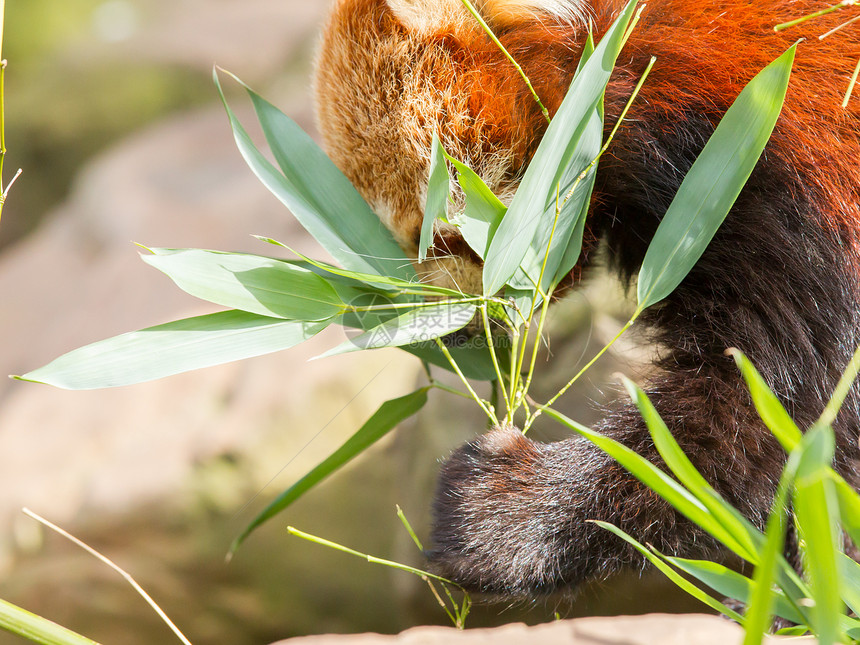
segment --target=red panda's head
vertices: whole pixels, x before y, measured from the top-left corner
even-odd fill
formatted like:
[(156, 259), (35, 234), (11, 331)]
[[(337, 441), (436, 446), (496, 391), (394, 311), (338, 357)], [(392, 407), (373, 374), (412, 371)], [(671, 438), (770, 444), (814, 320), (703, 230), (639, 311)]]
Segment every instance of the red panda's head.
[[(503, 200), (511, 196), (546, 124), (526, 85), (459, 0), (337, 0), (327, 27), (318, 58), (316, 84), (318, 119), (328, 153), (355, 185), (411, 257), (415, 257), (423, 215), (433, 132), (438, 132), (447, 152), (469, 164)], [(588, 24), (588, 9), (583, 0), (473, 0), (474, 5), (525, 69), (550, 111), (559, 105), (579, 53), (577, 42)], [(479, 260), (466, 246), (453, 226), (438, 228), (432, 258), (416, 268), (424, 279), (469, 291), (481, 291)]]

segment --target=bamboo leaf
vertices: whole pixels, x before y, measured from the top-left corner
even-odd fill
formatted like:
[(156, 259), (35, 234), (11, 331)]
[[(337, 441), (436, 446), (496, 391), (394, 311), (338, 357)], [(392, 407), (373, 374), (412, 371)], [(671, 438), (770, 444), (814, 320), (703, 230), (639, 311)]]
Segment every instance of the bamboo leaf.
[(457, 172), (457, 181), (464, 193), (466, 201), (464, 211), (455, 218), (453, 223), (457, 226), (464, 239), (470, 247), (481, 259), (485, 258), (488, 246), (506, 212), (507, 208), (471, 168), (443, 151), (447, 160), (453, 165)]
[(714, 520), (720, 524), (723, 533), (731, 535), (731, 541), (723, 543), (749, 562), (756, 562), (761, 535), (743, 516), (720, 496), (696, 469), (680, 447), (644, 392), (629, 379), (623, 376), (623, 382), (635, 404), (639, 409), (661, 457), (672, 472), (678, 479), (709, 511)]
[(319, 358), (361, 350), (388, 347), (396, 347), (433, 340), (466, 326), (473, 318), (477, 307), (475, 303), (444, 302), (423, 306), (416, 306), (403, 314), (384, 321), (378, 325), (324, 353)]
[(814, 602), (812, 613), (816, 635), (822, 645), (829, 645), (839, 640), (840, 621), (845, 612), (840, 593), (841, 585), (837, 555), (841, 552), (840, 544), (841, 536), (838, 526), (838, 505), (829, 472), (835, 449), (835, 441), (832, 429), (825, 425), (817, 425), (808, 430), (802, 443), (802, 451), (797, 470), (793, 502), (794, 510), (801, 540), (801, 547)]
[(685, 177), (680, 188), (659, 226), (645, 256), (639, 275), (637, 290), (640, 311), (662, 300), (678, 286), (697, 262), (731, 208), (762, 153), (780, 113), (789, 79), (796, 48), (795, 44), (750, 81), (726, 113), (702, 152)]
[(830, 476), (833, 481), (839, 507), (841, 523), (844, 529), (849, 535), (856, 545), (860, 546), (860, 495), (839, 475), (831, 469)]
[[(177, 250), (153, 249), (154, 255), (142, 255), (143, 260), (166, 274), (184, 291), (199, 298), (227, 307), (262, 315), (294, 320), (317, 321), (331, 318), (344, 310), (345, 304), (334, 288), (320, 275), (290, 263), (254, 255), (225, 253), (194, 249)], [(353, 299), (363, 292), (355, 290), (349, 299)]]
[(313, 267), (320, 270), (322, 275), (331, 281), (331, 276), (339, 276), (367, 286), (378, 288), (394, 289), (407, 292), (419, 292), (423, 295), (441, 295), (451, 297), (461, 297), (463, 294), (455, 290), (419, 282), (417, 276), (413, 276), (411, 280), (406, 280), (394, 277), (363, 273), (342, 268), (307, 257), (284, 244), (271, 238), (257, 236), (261, 241), (278, 246), (287, 250), (299, 257), (301, 261)]
[(437, 218), (447, 220), (447, 207), (450, 191), (450, 179), (445, 161), (445, 154), (438, 133), (434, 133), (431, 148), (430, 170), (427, 189), (427, 194), (423, 221), (421, 231), (418, 252), (418, 260), (420, 264), (427, 258), (427, 252), (433, 241), (433, 233), (434, 223)]
[(0, 600), (0, 629), (19, 636), (29, 641), (46, 645), (99, 645), (94, 641), (80, 635), (47, 619), (23, 609), (4, 600)]
[(754, 404), (762, 420), (788, 453), (793, 450), (801, 440), (802, 434), (800, 430), (751, 362), (739, 351), (732, 349), (728, 352), (735, 360), (749, 389)]
[(414, 276), (414, 271), (397, 243), (349, 181), (309, 136), (289, 118), (242, 83), (250, 96), (264, 134), (281, 171), (277, 170), (255, 146), (227, 103), (216, 70), (213, 70), (213, 78), (223, 102), (240, 152), (252, 170), (267, 188), (287, 206), (306, 230), (337, 260), (346, 268), (362, 272), (397, 277), (408, 280)]
[(589, 57), (573, 81), (567, 94), (546, 132), (501, 223), (491, 241), (486, 255), (483, 279), (484, 295), (492, 295), (499, 291), (518, 269), (542, 223), (542, 216), (552, 204), (565, 174), (570, 173), (570, 164), (578, 143), (602, 96), (622, 45), (622, 39), (634, 11), (636, 0), (631, 0)]
[(693, 522), (708, 532), (729, 548), (743, 550), (732, 534), (725, 530), (723, 526), (700, 500), (671, 477), (629, 448), (570, 419), (550, 408), (543, 408), (544, 413), (586, 438), (617, 461), (634, 476)]
[[(497, 378), (488, 344), (479, 337), (470, 339), (461, 344), (457, 344), (447, 347), (449, 352), (467, 378), (481, 381), (491, 381)], [(448, 360), (434, 342), (420, 342), (400, 347), (425, 362), (453, 372)], [(504, 344), (508, 337), (504, 337), (500, 339), (494, 339), (497, 343), (495, 349), (500, 366), (504, 372), (509, 370), (511, 357), (510, 344)]]
[[(776, 597), (772, 590), (773, 583), (788, 576), (780, 575), (779, 568), (788, 566), (782, 557), (786, 531), (787, 519), (788, 497), (795, 479), (801, 452), (793, 451), (790, 455), (779, 481), (766, 528), (764, 545), (754, 572), (752, 588), (748, 599), (747, 630), (744, 645), (755, 645), (761, 642), (763, 635), (770, 627)], [(775, 610), (779, 615), (799, 623), (809, 624), (806, 615), (797, 618), (786, 615), (784, 607), (778, 605)], [(794, 601), (801, 599), (792, 595)]]
[[(694, 577), (724, 597), (735, 599), (749, 606), (753, 588), (753, 580), (719, 563), (703, 560), (695, 560), (668, 556), (659, 554), (667, 561), (686, 573)], [(805, 619), (786, 598), (785, 594), (780, 591), (775, 591), (771, 593), (775, 601), (776, 614), (793, 622), (802, 623)], [(750, 612), (746, 611), (747, 627), (749, 631)]]
[(23, 380), (43, 383), (66, 389), (81, 390), (114, 387), (149, 381), (179, 373), (279, 351), (296, 345), (313, 336), (330, 324), (332, 320), (315, 322), (289, 321), (238, 311), (227, 311), (177, 321), (125, 334), (91, 344), (69, 352), (45, 366), (16, 378)]
[(233, 543), (230, 550), (234, 553), (250, 533), (266, 521), (284, 510), (317, 484), (367, 449), (391, 431), (400, 423), (418, 412), (427, 402), (427, 386), (404, 396), (384, 402), (376, 412), (363, 424), (361, 428), (333, 453), (302, 477), (274, 500), (250, 523)]
[(690, 595), (716, 611), (734, 620), (742, 625), (744, 624), (744, 617), (681, 576), (663, 561), (660, 557), (620, 529), (609, 523), (595, 520), (596, 524), (618, 536), (630, 544), (675, 584)]

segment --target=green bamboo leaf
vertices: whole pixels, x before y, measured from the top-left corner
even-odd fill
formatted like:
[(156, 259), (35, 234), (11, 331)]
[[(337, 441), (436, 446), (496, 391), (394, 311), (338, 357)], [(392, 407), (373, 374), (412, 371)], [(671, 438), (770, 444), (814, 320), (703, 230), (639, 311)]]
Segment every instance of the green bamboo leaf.
[[(753, 580), (719, 563), (703, 560), (696, 560), (667, 556), (654, 551), (667, 561), (682, 571), (692, 576), (712, 589), (722, 596), (735, 599), (748, 605), (753, 591)], [(775, 603), (775, 613), (780, 616), (796, 623), (801, 623), (806, 620), (789, 601), (782, 591), (772, 592)], [(750, 612), (746, 611), (747, 629), (750, 630)]]
[(855, 615), (860, 615), (860, 565), (850, 557), (843, 553), (838, 553), (838, 562), (840, 573), (840, 580), (842, 584), (841, 591), (842, 598)]
[[(600, 42), (574, 79), (566, 96), (548, 128), (501, 223), (491, 241), (486, 256), (483, 279), (484, 295), (492, 295), (499, 291), (518, 269), (542, 223), (542, 215), (553, 205), (558, 188), (572, 171), (571, 166), (579, 140), (585, 132), (602, 96), (620, 50), (624, 34), (635, 9), (636, 0), (631, 0)], [(584, 165), (574, 170), (577, 175), (583, 169)], [(544, 220), (544, 228), (552, 225)]]
[(364, 451), (395, 428), (398, 424), (415, 414), (424, 406), (427, 400), (427, 386), (404, 396), (384, 402), (376, 412), (339, 448), (275, 499), (271, 504), (250, 523), (232, 544), (230, 551), (235, 552), (248, 535), (267, 520), (281, 512), (324, 479)]
[(326, 327), (331, 321), (308, 322), (283, 320), (239, 311), (226, 311), (213, 314), (180, 320), (103, 340), (69, 352), (45, 366), (16, 378), (23, 380), (43, 383), (66, 389), (81, 390), (123, 386), (152, 380), (184, 372), (274, 352), (292, 347), (313, 336)]
[(450, 192), (450, 179), (445, 161), (445, 154), (438, 133), (434, 132), (431, 148), (430, 173), (428, 181), (426, 202), (418, 250), (418, 260), (420, 264), (427, 258), (427, 252), (433, 241), (433, 230), (435, 219), (447, 220), (447, 208)]
[(346, 268), (367, 273), (398, 277), (407, 280), (414, 276), (414, 271), (397, 243), (349, 181), (317, 145), (298, 125), (232, 75), (234, 79), (245, 87), (251, 99), (264, 134), (281, 171), (277, 170), (258, 150), (228, 105), (217, 74), (213, 69), (213, 78), (223, 102), (240, 152), (253, 171), (266, 187), (287, 206), (306, 230), (337, 260)]
[(723, 543), (746, 560), (755, 563), (761, 540), (761, 534), (749, 521), (721, 497), (695, 468), (678, 444), (652, 404), (643, 391), (628, 378), (622, 377), (625, 386), (634, 402), (639, 409), (661, 457), (672, 472), (685, 487), (707, 508), (714, 520), (720, 524), (723, 534), (731, 535), (731, 540)]
[(654, 552), (647, 548), (632, 537), (617, 527), (607, 522), (595, 521), (594, 523), (618, 536), (630, 544), (675, 584), (690, 595), (716, 611), (734, 620), (744, 626), (744, 617), (681, 576), (668, 565)]
[(449, 302), (414, 307), (401, 315), (391, 318), (319, 356), (321, 358), (360, 350), (387, 347), (397, 347), (420, 342), (430, 341), (462, 328), (468, 324), (474, 317), (477, 306), (475, 303)]
[(356, 283), (408, 292), (417, 292), (423, 295), (439, 295), (457, 298), (463, 295), (459, 291), (424, 283), (418, 282), (418, 277), (414, 276), (409, 280), (388, 276), (369, 274), (345, 269), (307, 257), (284, 244), (271, 238), (257, 236), (259, 240), (284, 248), (297, 256), (305, 263), (320, 270), (327, 280), (331, 280), (331, 276), (338, 276), (352, 280)]
[[(808, 616), (792, 617), (786, 614), (783, 606), (774, 606), (776, 598), (772, 591), (773, 583), (781, 579), (786, 579), (785, 570), (788, 566), (782, 556), (786, 531), (787, 519), (788, 497), (795, 479), (801, 455), (801, 451), (792, 451), (781, 475), (766, 528), (764, 545), (754, 572), (752, 589), (748, 599), (747, 628), (744, 645), (758, 645), (762, 640), (764, 633), (769, 630), (774, 609), (778, 614), (795, 622), (809, 624)], [(795, 604), (796, 613), (806, 612), (800, 605)], [(790, 597), (797, 603), (802, 598), (790, 593)], [(787, 591), (792, 592), (792, 587), (786, 587)]]
[(647, 250), (639, 275), (637, 290), (640, 311), (664, 299), (678, 286), (697, 262), (731, 208), (762, 153), (782, 108), (796, 49), (795, 44), (750, 81), (726, 113), (712, 136), (684, 179)]
[[(497, 378), (488, 344), (479, 337), (469, 339), (464, 343), (447, 347), (449, 352), (467, 378), (481, 381), (492, 381)], [(420, 342), (400, 347), (425, 362), (453, 372), (452, 368), (448, 360), (434, 342)], [(509, 371), (511, 358), (510, 345), (503, 342), (508, 338), (499, 339), (495, 349), (500, 366), (505, 374)]]
[(589, 440), (617, 461), (634, 476), (693, 522), (712, 535), (723, 544), (733, 549), (743, 550), (731, 533), (725, 530), (722, 524), (697, 497), (664, 472), (629, 448), (574, 421), (550, 408), (543, 408), (545, 414)]
[(848, 364), (839, 381), (818, 422), (822, 424), (832, 425), (835, 421), (839, 411), (850, 391), (860, 371), (860, 346), (858, 346)]
[[(167, 275), (183, 290), (196, 297), (227, 307), (265, 316), (308, 321), (326, 320), (342, 312), (346, 305), (337, 292), (323, 277), (311, 271), (286, 262), (254, 255), (227, 253), (195, 249), (175, 250), (153, 249), (154, 255), (143, 255), (142, 259)], [(361, 292), (356, 289), (348, 300), (356, 298)]]
[(838, 505), (834, 488), (829, 472), (835, 449), (835, 441), (832, 429), (825, 425), (815, 425), (804, 436), (795, 485), (793, 505), (800, 537), (806, 572), (809, 578), (814, 604), (811, 611), (814, 621), (815, 632), (821, 645), (830, 645), (839, 641), (840, 621), (845, 612), (840, 594), (841, 584), (837, 554), (841, 552), (841, 532), (838, 525)]
[(831, 470), (830, 476), (833, 481), (837, 497), (842, 525), (856, 545), (860, 546), (860, 495), (839, 475)]
[(443, 151), (445, 157), (454, 167), (457, 172), (457, 181), (464, 193), (465, 199), (465, 210), (453, 220), (464, 239), (470, 247), (481, 259), (485, 258), (488, 246), (506, 212), (507, 208), (472, 169), (467, 165), (447, 154)]
[(80, 635), (45, 618), (27, 611), (4, 600), (0, 600), (0, 629), (16, 635), (30, 641), (44, 645), (99, 645), (94, 641)]
[(728, 353), (733, 357), (741, 372), (743, 377), (747, 384), (754, 404), (762, 420), (788, 453), (793, 450), (801, 440), (803, 434), (759, 373), (749, 360), (739, 351), (731, 348)]

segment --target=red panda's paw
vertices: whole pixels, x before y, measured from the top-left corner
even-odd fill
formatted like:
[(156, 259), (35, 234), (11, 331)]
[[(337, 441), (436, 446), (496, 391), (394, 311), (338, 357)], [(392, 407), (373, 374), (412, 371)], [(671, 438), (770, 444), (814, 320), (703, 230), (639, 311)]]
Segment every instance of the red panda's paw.
[(534, 443), (513, 426), (496, 429), (456, 450), (442, 466), (434, 506), (433, 548), (428, 553), (431, 567), (435, 572), (471, 590), (493, 595), (521, 597), (550, 592), (569, 583), (565, 575), (571, 554), (569, 550), (572, 542), (569, 486), (559, 485), (558, 473), (549, 472), (546, 462), (554, 446)]

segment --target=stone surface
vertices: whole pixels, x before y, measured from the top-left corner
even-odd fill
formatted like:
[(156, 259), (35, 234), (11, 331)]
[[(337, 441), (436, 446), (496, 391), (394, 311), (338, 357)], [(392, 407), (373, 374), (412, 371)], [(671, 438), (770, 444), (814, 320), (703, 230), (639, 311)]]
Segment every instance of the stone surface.
[[(280, 641), (275, 645), (510, 645), (628, 645), (738, 645), (743, 641), (743, 630), (736, 624), (715, 616), (650, 614), (641, 616), (598, 617), (559, 621), (530, 627), (520, 623), (506, 625), (498, 628), (457, 631), (451, 628), (421, 627), (410, 629), (396, 636), (372, 634), (310, 636)], [(789, 642), (813, 645), (816, 641), (810, 638), (771, 638), (765, 640), (769, 643)]]

